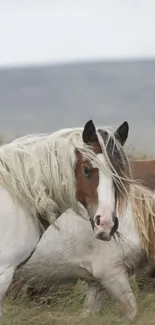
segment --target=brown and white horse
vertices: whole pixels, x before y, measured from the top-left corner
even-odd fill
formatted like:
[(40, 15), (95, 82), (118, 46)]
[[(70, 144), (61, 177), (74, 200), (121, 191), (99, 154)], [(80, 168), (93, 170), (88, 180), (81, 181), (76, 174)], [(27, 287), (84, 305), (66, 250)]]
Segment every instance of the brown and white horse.
[[(128, 135), (128, 126), (127, 122), (122, 124), (115, 133), (108, 130), (96, 130), (92, 121), (90, 120), (83, 129), (79, 128), (61, 130), (50, 135), (32, 135), (17, 139), (10, 143), (0, 147), (0, 302), (2, 302), (3, 297), (12, 279), (15, 269), (29, 258), (35, 249), (44, 231), (44, 225), (51, 224), (67, 209), (72, 207), (77, 214), (84, 218), (88, 218), (89, 215), (94, 226), (95, 233), (97, 237), (102, 237), (102, 240), (110, 240), (116, 231), (118, 226), (118, 213), (116, 216), (116, 206), (118, 211), (124, 207), (129, 193), (129, 186), (130, 174), (128, 161), (122, 147)], [(115, 157), (118, 158), (116, 163)]]
[(48, 228), (44, 236), (40, 242), (33, 256), (26, 265), (17, 272), (15, 281), (17, 285), (21, 284), (21, 280), (28, 283), (33, 292), (40, 292), (44, 285), (48, 289), (58, 283), (75, 280), (81, 278), (87, 281), (88, 287), (86, 295), (84, 312), (83, 316), (87, 316), (90, 312), (102, 310), (104, 303), (104, 289), (109, 292), (111, 296), (119, 301), (123, 309), (130, 318), (134, 318), (137, 314), (137, 303), (129, 283), (128, 276), (132, 276), (136, 270), (146, 264), (148, 256), (155, 260), (155, 197), (153, 193), (146, 188), (131, 184), (133, 195), (129, 197), (126, 213), (120, 219), (119, 223), (120, 239), (116, 238), (111, 240), (110, 244), (104, 241), (96, 239), (92, 231), (88, 221), (81, 218), (69, 210), (61, 216), (57, 222), (59, 227), (60, 231), (52, 227)]

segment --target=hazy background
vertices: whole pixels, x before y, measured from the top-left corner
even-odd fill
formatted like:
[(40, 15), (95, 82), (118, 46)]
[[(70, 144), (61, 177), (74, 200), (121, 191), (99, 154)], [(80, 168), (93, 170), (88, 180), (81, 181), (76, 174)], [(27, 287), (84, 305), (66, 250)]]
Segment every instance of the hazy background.
[(37, 1), (1, 0), (0, 7), (0, 133), (8, 137), (37, 132), (49, 132), (64, 127), (83, 126), (87, 120), (92, 118), (97, 125), (104, 126), (117, 126), (127, 119), (130, 125), (130, 133), (129, 142), (138, 149), (150, 154), (155, 154), (155, 40), (154, 36), (155, 24), (154, 16), (155, 6), (154, 1), (135, 1), (131, 0), (121, 1), (111, 0), (105, 1), (91, 0), (75, 1), (65, 0)]

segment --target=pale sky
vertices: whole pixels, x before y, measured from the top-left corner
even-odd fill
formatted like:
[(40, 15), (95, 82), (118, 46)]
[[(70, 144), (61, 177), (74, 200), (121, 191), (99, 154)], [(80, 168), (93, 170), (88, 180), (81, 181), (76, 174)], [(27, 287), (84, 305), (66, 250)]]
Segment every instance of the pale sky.
[(0, 65), (14, 65), (67, 62), (72, 61), (104, 59), (137, 58), (150, 57), (155, 57), (155, 0), (71, 0), (0, 0)]

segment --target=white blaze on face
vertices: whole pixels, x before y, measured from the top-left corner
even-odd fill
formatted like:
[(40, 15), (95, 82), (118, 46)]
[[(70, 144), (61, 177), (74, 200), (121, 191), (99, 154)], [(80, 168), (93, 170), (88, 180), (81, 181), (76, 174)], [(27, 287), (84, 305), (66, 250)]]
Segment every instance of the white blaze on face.
[(98, 191), (98, 206), (94, 219), (95, 227), (95, 231), (98, 233), (104, 233), (108, 235), (110, 234), (110, 232), (114, 225), (113, 218), (113, 214), (115, 205), (115, 201), (114, 186), (112, 177), (108, 171), (107, 170), (106, 164), (107, 164), (104, 158), (103, 154), (98, 154), (98, 157), (105, 167), (105, 170), (101, 171), (99, 171), (99, 183), (97, 191)]

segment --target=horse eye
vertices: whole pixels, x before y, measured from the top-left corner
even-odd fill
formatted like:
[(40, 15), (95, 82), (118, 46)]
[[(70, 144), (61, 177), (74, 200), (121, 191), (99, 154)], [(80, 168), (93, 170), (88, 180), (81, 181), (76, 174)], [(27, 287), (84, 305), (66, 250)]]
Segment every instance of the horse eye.
[(84, 169), (84, 173), (87, 178), (90, 178), (91, 176), (91, 169), (87, 167), (82, 168)]

